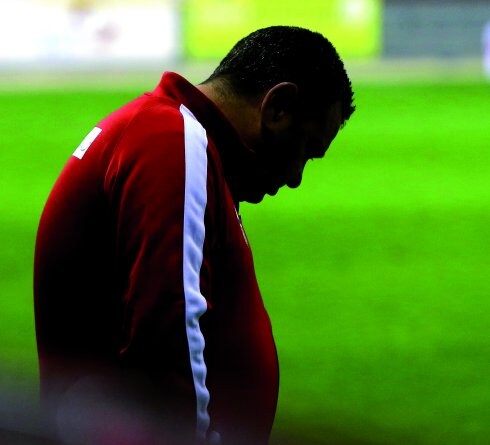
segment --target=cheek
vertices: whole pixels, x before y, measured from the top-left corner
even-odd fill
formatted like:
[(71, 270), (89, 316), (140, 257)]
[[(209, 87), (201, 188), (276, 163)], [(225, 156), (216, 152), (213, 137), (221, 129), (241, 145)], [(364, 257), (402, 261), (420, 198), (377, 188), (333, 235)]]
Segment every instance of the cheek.
[(297, 131), (293, 131), (276, 134), (267, 130), (262, 133), (262, 144), (261, 156), (258, 158), (266, 171), (274, 176), (289, 177), (303, 171), (306, 161), (306, 137), (301, 133)]
[(287, 156), (285, 156), (285, 160), (288, 164), (290, 169), (293, 170), (303, 169), (305, 165), (307, 160), (306, 153), (306, 145), (304, 140), (298, 139), (291, 142), (288, 148)]

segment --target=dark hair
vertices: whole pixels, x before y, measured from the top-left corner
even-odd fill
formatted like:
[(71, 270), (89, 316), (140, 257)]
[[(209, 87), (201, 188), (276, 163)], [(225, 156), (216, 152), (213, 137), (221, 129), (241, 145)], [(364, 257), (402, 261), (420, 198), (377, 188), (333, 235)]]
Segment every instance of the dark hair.
[(257, 30), (240, 40), (225, 57), (206, 82), (219, 78), (226, 81), (234, 93), (245, 96), (252, 96), (263, 92), (281, 82), (293, 82), (298, 86), (300, 99), (311, 111), (324, 110), (340, 100), (342, 107), (342, 121), (344, 122), (350, 117), (354, 110), (352, 86), (341, 59), (331, 42), (319, 33), (299, 27), (281, 26), (274, 26)]

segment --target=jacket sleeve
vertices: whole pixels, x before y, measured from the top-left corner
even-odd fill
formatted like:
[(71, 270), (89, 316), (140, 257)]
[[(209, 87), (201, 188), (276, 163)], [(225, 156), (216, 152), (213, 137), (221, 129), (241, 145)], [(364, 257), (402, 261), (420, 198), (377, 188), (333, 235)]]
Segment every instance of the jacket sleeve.
[(178, 110), (169, 108), (165, 114), (165, 121), (155, 119), (153, 114), (142, 112), (136, 117), (119, 142), (108, 165), (104, 183), (115, 230), (116, 283), (123, 298), (123, 318), (120, 355), (122, 365), (150, 383), (151, 391), (158, 405), (187, 422), (195, 422), (197, 431), (204, 432), (209, 421), (206, 410), (209, 397), (205, 384), (206, 368), (204, 357), (204, 340), (199, 319), (208, 312), (210, 264), (207, 253), (210, 235), (209, 222), (207, 218), (207, 141), (205, 131), (187, 110), (182, 108)]

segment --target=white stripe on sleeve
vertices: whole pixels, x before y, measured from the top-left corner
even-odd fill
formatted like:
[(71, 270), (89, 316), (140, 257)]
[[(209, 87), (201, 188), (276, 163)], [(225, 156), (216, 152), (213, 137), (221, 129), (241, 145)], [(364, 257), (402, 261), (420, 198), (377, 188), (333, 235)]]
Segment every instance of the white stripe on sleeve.
[(205, 341), (199, 325), (199, 319), (207, 311), (207, 303), (200, 289), (200, 274), (203, 258), (203, 248), (205, 233), (204, 217), (207, 201), (207, 138), (205, 130), (190, 111), (185, 106), (181, 104), (180, 111), (184, 119), (185, 165), (185, 189), (183, 235), (183, 275), (185, 302), (186, 331), (190, 355), (191, 366), (196, 396), (197, 421), (196, 426), (196, 433), (198, 438), (202, 439), (206, 437), (210, 423), (208, 408), (210, 395), (206, 385), (206, 379), (207, 369), (203, 354), (205, 346)]

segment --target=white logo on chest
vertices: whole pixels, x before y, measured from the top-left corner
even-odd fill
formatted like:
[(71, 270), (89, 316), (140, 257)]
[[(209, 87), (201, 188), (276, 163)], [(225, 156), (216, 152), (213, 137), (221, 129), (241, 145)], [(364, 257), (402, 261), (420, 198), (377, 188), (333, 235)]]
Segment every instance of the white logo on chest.
[(85, 138), (77, 148), (73, 154), (73, 156), (74, 156), (81, 160), (82, 158), (85, 154), (88, 149), (97, 137), (102, 131), (102, 129), (95, 127)]

